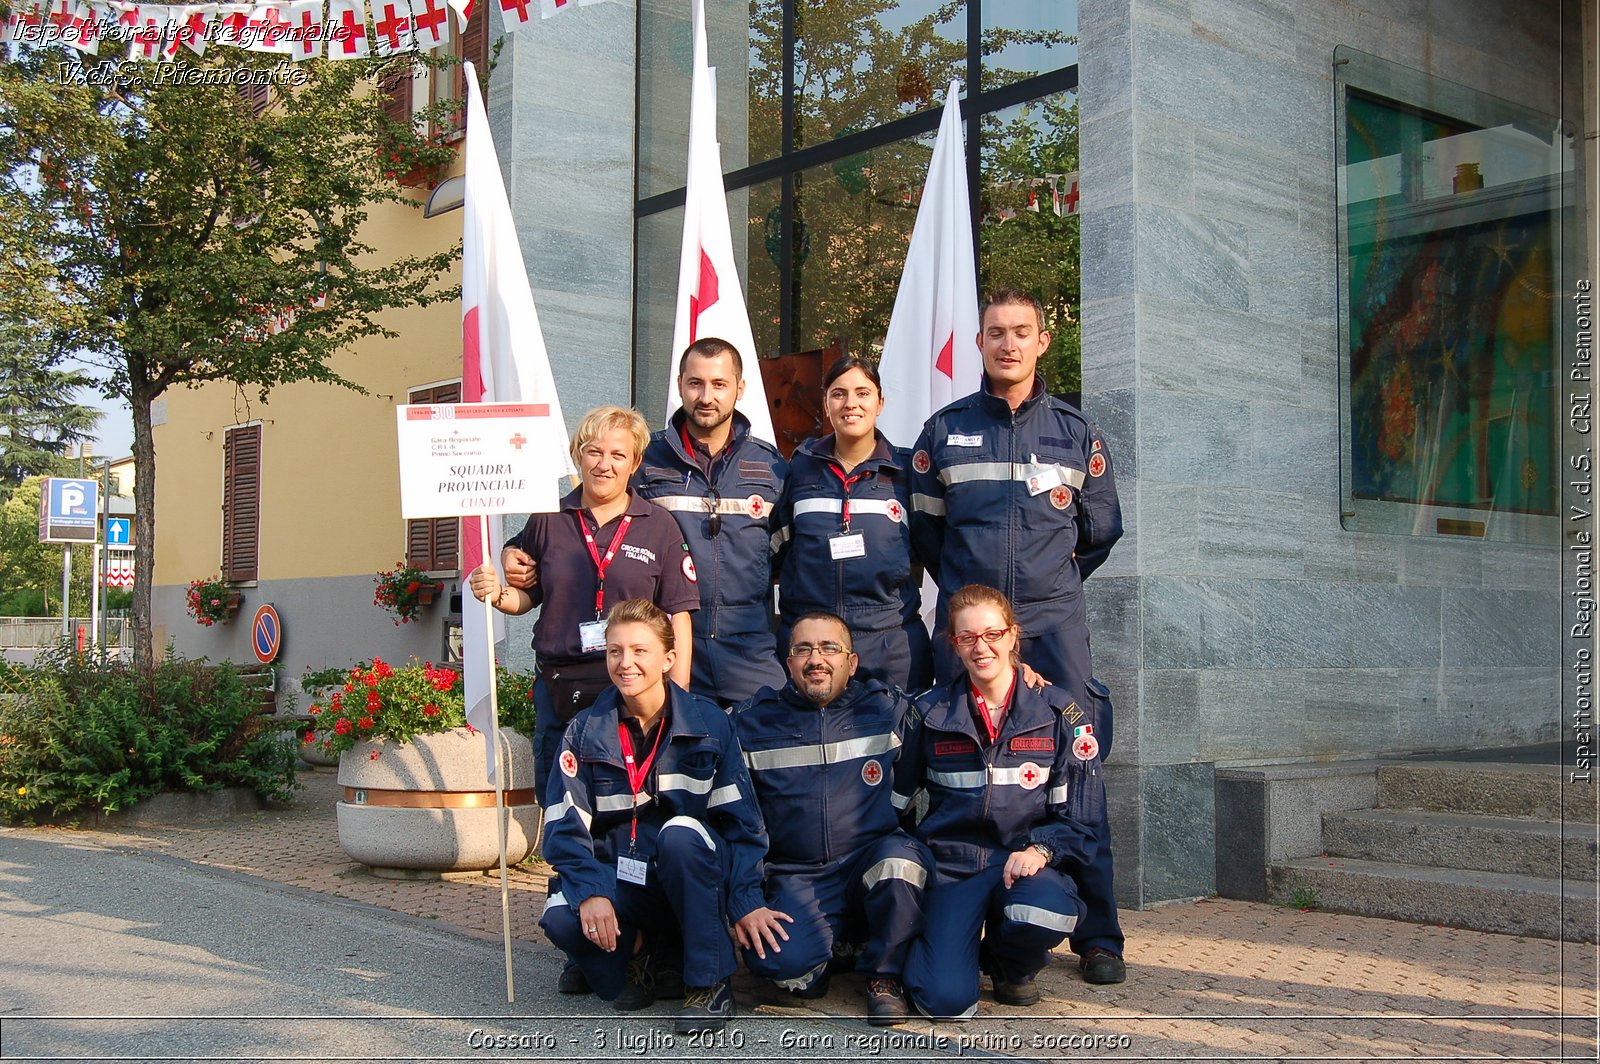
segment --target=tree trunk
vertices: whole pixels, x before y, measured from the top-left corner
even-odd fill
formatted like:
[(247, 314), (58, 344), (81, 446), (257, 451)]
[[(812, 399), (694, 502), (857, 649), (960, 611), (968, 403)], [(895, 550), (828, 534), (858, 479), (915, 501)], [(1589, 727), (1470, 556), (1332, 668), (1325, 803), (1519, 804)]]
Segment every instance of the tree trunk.
[(155, 486), (156, 468), (151, 419), (152, 397), (135, 390), (130, 400), (134, 433), (133, 452), (135, 463), (134, 491), (135, 509), (134, 559), (135, 563), (132, 609), (134, 664), (141, 669), (152, 668), (154, 663), (151, 608), (155, 534)]

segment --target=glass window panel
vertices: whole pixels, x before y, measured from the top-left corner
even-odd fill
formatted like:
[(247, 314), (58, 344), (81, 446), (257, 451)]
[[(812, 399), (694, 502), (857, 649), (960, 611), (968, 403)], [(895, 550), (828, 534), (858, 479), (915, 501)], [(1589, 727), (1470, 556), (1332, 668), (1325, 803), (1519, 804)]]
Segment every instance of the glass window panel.
[(635, 317), (635, 359), (634, 404), (654, 428), (664, 424), (667, 390), (675, 359), (672, 347), (680, 252), (684, 213), (682, 207), (639, 218), (636, 253), (638, 266)]
[(982, 119), (982, 176), (979, 277), (981, 287), (1018, 287), (1035, 293), (1044, 305), (1052, 341), (1040, 365), (1051, 391), (1071, 395), (1081, 390), (1079, 320), (1076, 314), (1080, 288), (1080, 249), (1077, 176), (1079, 155), (1078, 105), (1076, 93), (1060, 93), (985, 115)]
[(1075, 64), (1078, 60), (1077, 32), (1078, 0), (987, 0), (982, 7), (982, 88), (989, 90), (1035, 75)]
[(781, 185), (772, 180), (744, 190), (748, 198), (746, 246), (748, 258), (746, 299), (758, 356), (765, 357), (783, 353), (780, 334), (781, 318)]
[(935, 135), (931, 132), (922, 137), (905, 140), (796, 174), (796, 232), (793, 257), (796, 310), (795, 347), (803, 350), (828, 346), (835, 337), (846, 337), (850, 351), (867, 355), (881, 351), (916, 216), (916, 203), (927, 173)]
[(1555, 535), (1561, 474), (1558, 452), (1561, 250), (1571, 183), (1571, 146), (1554, 116), (1536, 114), (1489, 95), (1353, 52), (1341, 69), (1338, 187), (1340, 214), (1341, 431), (1346, 459), (1341, 490), (1345, 525), (1364, 530), (1541, 541)]
[(940, 105), (950, 79), (965, 79), (966, 47), (966, 13), (963, 1), (909, 0), (895, 4), (872, 0), (834, 0), (828, 3), (796, 3), (796, 147), (818, 144)]
[[(691, 6), (682, 0), (640, 0), (639, 62), (639, 197), (647, 197), (684, 186), (686, 169), (690, 78), (692, 65)], [(707, 2), (708, 61), (714, 68), (717, 91), (717, 125), (724, 172), (741, 168), (750, 162), (751, 84), (762, 79), (761, 72), (748, 69), (752, 59), (752, 19), (765, 17), (766, 9), (779, 7), (778, 0), (759, 0), (749, 3)], [(762, 116), (763, 131), (771, 124)]]

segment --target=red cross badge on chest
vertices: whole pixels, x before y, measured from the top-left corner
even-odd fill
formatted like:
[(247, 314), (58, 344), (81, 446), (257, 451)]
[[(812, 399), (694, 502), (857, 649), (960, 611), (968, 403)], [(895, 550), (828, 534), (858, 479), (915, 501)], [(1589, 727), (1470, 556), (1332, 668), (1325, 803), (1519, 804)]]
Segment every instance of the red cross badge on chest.
[(1086, 733), (1075, 738), (1072, 749), (1074, 754), (1080, 761), (1089, 761), (1096, 757), (1099, 751), (1098, 742), (1093, 734)]
[(861, 772), (862, 781), (871, 786), (876, 786), (883, 778), (883, 771), (878, 761), (874, 759), (866, 762), (863, 766)]
[(1031, 790), (1041, 786), (1045, 779), (1045, 773), (1040, 766), (1032, 762), (1024, 762), (1018, 769), (1020, 785), (1026, 790)]
[(1059, 510), (1066, 510), (1072, 503), (1073, 497), (1071, 489), (1064, 485), (1059, 485), (1050, 491), (1049, 498), (1052, 506)]

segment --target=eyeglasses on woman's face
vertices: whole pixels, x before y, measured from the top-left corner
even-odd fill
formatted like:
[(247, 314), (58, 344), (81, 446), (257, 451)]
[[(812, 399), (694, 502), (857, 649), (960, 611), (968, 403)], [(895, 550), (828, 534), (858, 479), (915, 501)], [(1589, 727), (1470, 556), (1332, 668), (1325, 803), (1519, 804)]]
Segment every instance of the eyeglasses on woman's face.
[(966, 631), (956, 634), (951, 637), (953, 644), (963, 649), (970, 649), (976, 645), (980, 638), (988, 645), (994, 646), (1013, 630), (1009, 627), (1002, 627), (985, 630), (981, 632), (974, 632)]

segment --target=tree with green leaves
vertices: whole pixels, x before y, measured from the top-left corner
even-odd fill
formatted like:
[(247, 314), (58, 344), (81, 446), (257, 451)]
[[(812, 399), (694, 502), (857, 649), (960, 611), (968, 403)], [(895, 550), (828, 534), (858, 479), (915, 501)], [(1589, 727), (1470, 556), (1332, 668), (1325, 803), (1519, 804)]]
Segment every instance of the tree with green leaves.
[[(272, 55), (214, 46), (201, 58), (182, 52), (173, 68), (148, 64), (87, 67), (66, 50), (41, 51), (0, 67), (0, 201), (0, 320), (19, 321), (57, 362), (72, 352), (94, 373), (100, 390), (130, 403), (134, 434), (137, 575), (133, 603), (136, 661), (149, 665), (157, 465), (151, 425), (151, 404), (170, 389), (221, 381), (267, 389), (309, 379), (357, 388), (330, 368), (330, 358), (364, 336), (395, 336), (379, 320), (385, 310), (455, 298), (440, 278), (456, 253), (379, 259), (362, 235), (371, 207), (391, 201), (421, 206), (395, 182), (396, 156), (415, 164), (432, 145), (388, 116), (374, 84), (415, 64), (449, 64), (430, 57), (287, 63)], [(261, 82), (248, 91), (182, 74), (188, 68), (256, 70)]]
[(23, 330), (13, 323), (0, 324), (0, 500), (30, 475), (69, 474), (75, 470), (67, 456), (72, 448), (89, 440), (101, 415), (91, 407), (74, 401), (75, 390), (92, 385), (91, 379), (81, 372), (57, 367), (29, 342)]

